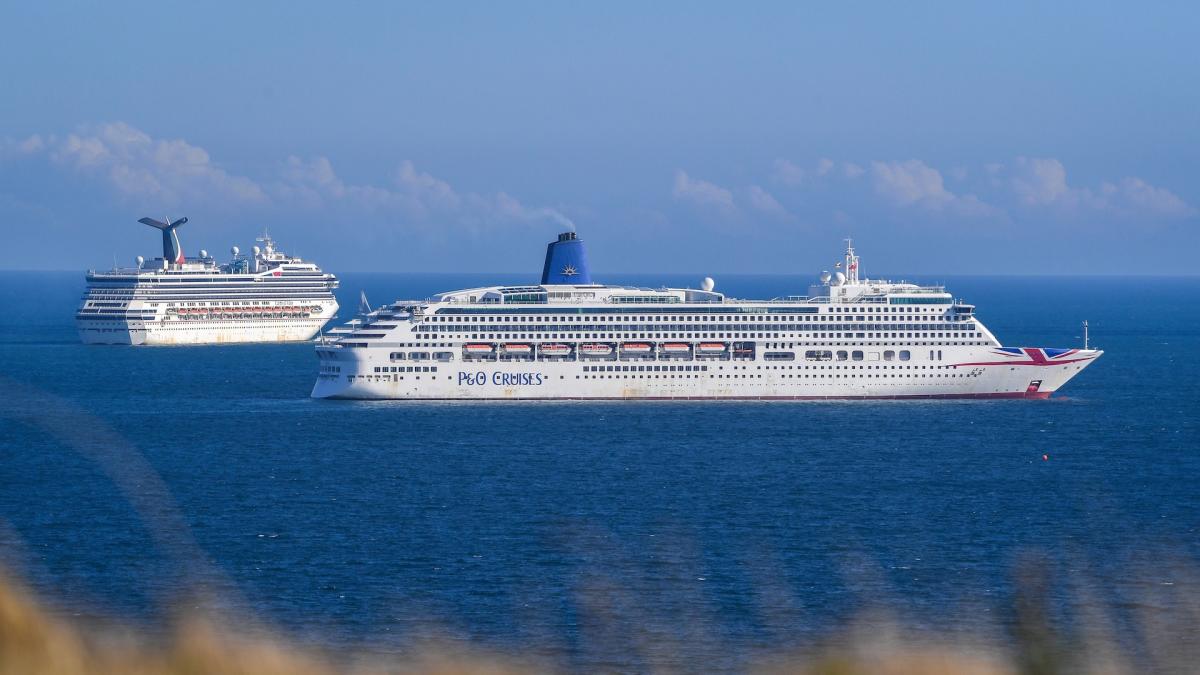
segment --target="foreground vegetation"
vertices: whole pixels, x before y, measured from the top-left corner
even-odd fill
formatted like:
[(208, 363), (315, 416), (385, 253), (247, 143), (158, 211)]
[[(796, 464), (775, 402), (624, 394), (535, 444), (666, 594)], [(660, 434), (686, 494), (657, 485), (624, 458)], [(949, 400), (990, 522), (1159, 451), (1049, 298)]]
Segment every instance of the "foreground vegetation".
[[(400, 655), (386, 655), (366, 650), (327, 651), (301, 645), (259, 629), (247, 629), (209, 618), (185, 617), (173, 622), (166, 632), (150, 634), (91, 619), (66, 618), (47, 610), (24, 587), (8, 581), (0, 582), (0, 675), (169, 674), (323, 675), (329, 673), (520, 673), (557, 671), (561, 666), (516, 655), (469, 651), (448, 643), (417, 648)], [(1015, 629), (1003, 648), (981, 642), (966, 644), (961, 637), (903, 636), (897, 631), (855, 631), (852, 627), (834, 645), (807, 651), (760, 655), (750, 660), (750, 671), (820, 675), (1029, 674), (1085, 673), (1200, 672), (1198, 606), (1186, 603), (1175, 605), (1163, 623), (1150, 624), (1132, 649), (1098, 633), (1066, 639), (1044, 621), (1043, 600), (1035, 586), (1014, 601)], [(648, 670), (662, 672), (697, 670), (697, 664), (686, 659), (669, 658), (646, 661)]]

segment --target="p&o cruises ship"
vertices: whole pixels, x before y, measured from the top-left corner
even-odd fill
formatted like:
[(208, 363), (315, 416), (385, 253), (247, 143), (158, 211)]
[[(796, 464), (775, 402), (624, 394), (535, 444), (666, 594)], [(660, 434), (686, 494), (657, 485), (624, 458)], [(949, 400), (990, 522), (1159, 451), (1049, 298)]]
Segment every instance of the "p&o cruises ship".
[(706, 278), (701, 289), (655, 289), (593, 284), (581, 239), (566, 232), (548, 246), (540, 284), (515, 287), (496, 286), (447, 292), (423, 301), (396, 301), (330, 333), (315, 346), (320, 366), (312, 397), (367, 399), (812, 399), (1047, 398), (1103, 353), (1086, 348), (1004, 347), (976, 316), (974, 306), (956, 300), (943, 288), (861, 278), (859, 258), (848, 240), (843, 271), (822, 273), (807, 295), (765, 301), (727, 298)]
[(76, 315), (79, 336), (85, 344), (184, 345), (227, 343), (309, 341), (335, 315), (338, 305), (332, 292), (338, 285), (337, 279), (314, 264), (278, 251), (270, 237), (264, 234), (250, 256), (242, 255), (237, 247), (232, 247), (232, 261), (221, 266), (202, 249), (197, 260), (186, 260), (176, 231), (187, 219), (162, 222), (145, 217), (139, 221), (162, 231), (163, 255), (148, 262), (138, 255), (136, 268), (87, 272), (87, 289)]

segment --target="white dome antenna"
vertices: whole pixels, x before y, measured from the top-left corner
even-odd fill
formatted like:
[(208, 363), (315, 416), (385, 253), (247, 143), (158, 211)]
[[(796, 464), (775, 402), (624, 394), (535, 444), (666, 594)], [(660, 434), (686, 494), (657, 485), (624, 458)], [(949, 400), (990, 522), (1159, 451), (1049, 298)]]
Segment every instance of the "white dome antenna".
[(201, 258), (209, 258), (207, 250), (203, 249), (201, 249), (199, 253)]
[(710, 277), (705, 277), (701, 283), (701, 289), (707, 292), (711, 292), (715, 287), (715, 280)]
[(143, 256), (139, 255), (135, 258), (137, 266), (139, 270), (141, 269), (143, 265), (145, 260)]
[(237, 247), (236, 245), (231, 247), (231, 255), (236, 256), (240, 254), (240, 250), (238, 246)]
[(839, 286), (843, 285), (846, 281), (846, 275), (840, 271), (835, 274), (834, 280), (834, 285)]
[(831, 273), (827, 270), (823, 270), (819, 276), (820, 282), (824, 284), (828, 284), (832, 277)]
[(252, 251), (255, 256), (261, 255), (260, 254), (261, 250), (259, 246), (256, 245), (252, 247)]

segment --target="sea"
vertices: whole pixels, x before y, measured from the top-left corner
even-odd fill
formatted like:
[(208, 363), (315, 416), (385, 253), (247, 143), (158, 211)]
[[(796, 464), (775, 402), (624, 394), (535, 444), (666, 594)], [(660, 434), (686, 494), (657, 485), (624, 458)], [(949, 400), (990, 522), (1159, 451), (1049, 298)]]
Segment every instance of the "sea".
[[(566, 671), (741, 670), (773, 654), (816, 647), (861, 632), (975, 637), (989, 643), (1009, 640), (1030, 578), (1050, 620), (1070, 627), (1100, 621), (1115, 639), (1137, 641), (1147, 616), (1200, 598), (1200, 277), (922, 277), (977, 305), (977, 315), (1008, 346), (1081, 347), (1083, 320), (1104, 356), (1046, 401), (640, 402), (359, 402), (310, 399), (318, 364), (310, 344), (143, 348), (81, 345), (72, 318), (84, 287), (82, 272), (0, 272), (0, 555), (5, 575), (25, 585), (58, 613), (151, 628), (200, 605), (301, 642), (402, 654), (430, 642), (535, 659)], [(339, 292), (340, 322), (353, 318), (362, 292), (373, 304), (488, 283), (529, 283), (528, 275), (345, 274)], [(736, 297), (768, 298), (805, 292), (808, 277), (724, 275), (716, 288)], [(642, 274), (614, 280), (649, 286), (695, 285), (701, 276)]]

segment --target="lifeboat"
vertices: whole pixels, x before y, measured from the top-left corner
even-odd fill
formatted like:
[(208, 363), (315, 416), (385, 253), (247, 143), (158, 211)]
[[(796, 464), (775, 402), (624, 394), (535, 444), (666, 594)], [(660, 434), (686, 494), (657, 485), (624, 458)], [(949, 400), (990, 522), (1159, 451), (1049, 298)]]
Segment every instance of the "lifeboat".
[(532, 345), (523, 343), (511, 343), (503, 345), (503, 347), (505, 352), (509, 354), (528, 354), (532, 353)]
[(688, 343), (664, 343), (662, 346), (662, 350), (667, 353), (688, 353), (691, 349), (691, 345)]
[(722, 353), (726, 351), (726, 347), (725, 343), (715, 343), (703, 342), (699, 344), (699, 351), (707, 353)]
[(310, 312), (314, 314), (319, 314), (321, 310), (320, 306), (315, 306), (315, 305), (310, 308), (309, 309)]
[(623, 343), (621, 346), (622, 351), (626, 353), (637, 354), (645, 354), (650, 353), (652, 346), (648, 343)]
[(611, 354), (613, 350), (611, 346), (606, 344), (584, 344), (580, 346), (580, 352), (586, 355), (595, 356), (605, 356)]
[(555, 343), (550, 344), (542, 344), (539, 348), (541, 353), (545, 355), (552, 356), (568, 355), (571, 350), (570, 345)]
[(483, 343), (469, 343), (464, 346), (464, 350), (468, 353), (473, 354), (491, 354), (494, 350), (494, 345)]

